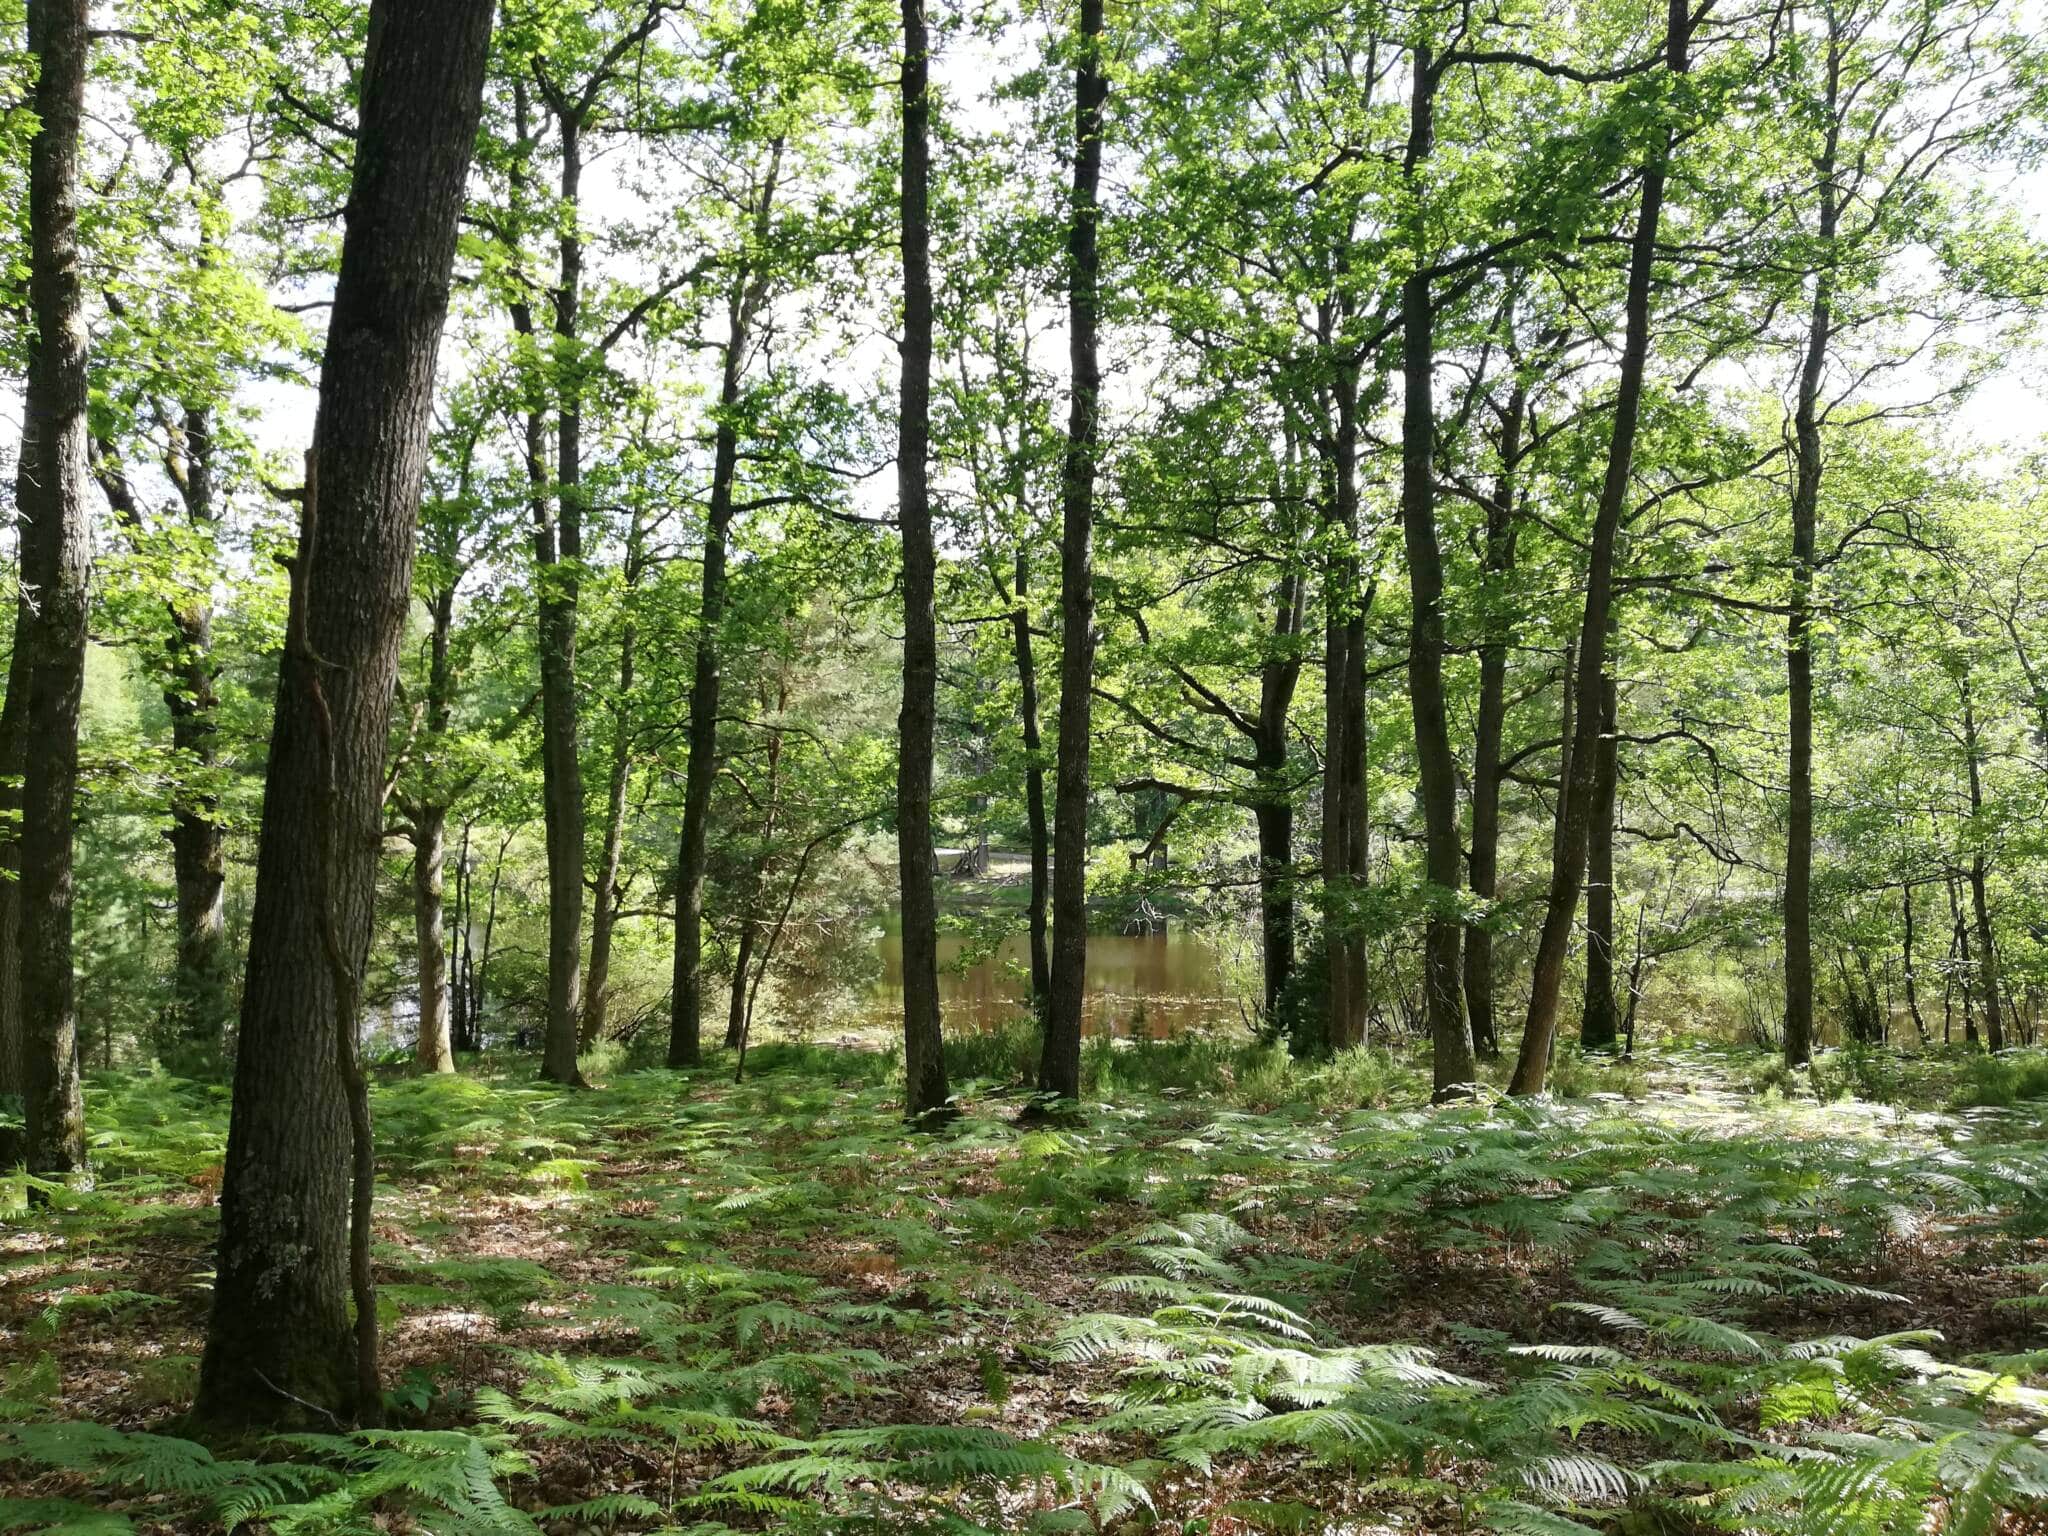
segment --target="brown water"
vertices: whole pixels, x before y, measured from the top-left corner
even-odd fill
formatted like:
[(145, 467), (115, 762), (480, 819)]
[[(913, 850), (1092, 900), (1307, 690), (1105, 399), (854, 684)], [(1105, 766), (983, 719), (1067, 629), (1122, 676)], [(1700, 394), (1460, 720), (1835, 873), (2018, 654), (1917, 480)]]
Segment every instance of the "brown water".
[[(1240, 1023), (1240, 998), (1228, 980), (1222, 955), (1212, 943), (1194, 932), (1173, 932), (1144, 936), (1089, 935), (1085, 978), (1084, 1033), (1164, 1040), (1194, 1029)], [(958, 936), (940, 936), (940, 989), (945, 1023), (949, 1029), (982, 1031), (1029, 1016), (1029, 947), (1026, 935), (1012, 935), (993, 955), (964, 968), (960, 963), (965, 942)], [(884, 972), (871, 998), (877, 1018), (899, 1018), (902, 1000), (902, 950), (900, 934), (888, 933), (879, 941)]]

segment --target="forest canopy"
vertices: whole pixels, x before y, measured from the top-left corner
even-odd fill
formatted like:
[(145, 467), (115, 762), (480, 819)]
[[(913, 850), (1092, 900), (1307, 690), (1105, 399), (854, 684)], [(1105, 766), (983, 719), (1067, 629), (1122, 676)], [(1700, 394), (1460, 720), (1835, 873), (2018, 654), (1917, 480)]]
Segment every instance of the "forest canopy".
[[(2048, 272), (2048, 21), (2033, 0), (1077, 0), (1054, 6), (722, 0), (0, 0), (0, 541), (12, 604), (0, 738), (0, 1465), (4, 1530), (1363, 1529), (1382, 1516), (1426, 1530), (1984, 1532), (2048, 1494), (2037, 1337), (2048, 950), (2048, 446), (2039, 392)], [(433, 1342), (445, 1312), (487, 1324), (489, 1364)]]

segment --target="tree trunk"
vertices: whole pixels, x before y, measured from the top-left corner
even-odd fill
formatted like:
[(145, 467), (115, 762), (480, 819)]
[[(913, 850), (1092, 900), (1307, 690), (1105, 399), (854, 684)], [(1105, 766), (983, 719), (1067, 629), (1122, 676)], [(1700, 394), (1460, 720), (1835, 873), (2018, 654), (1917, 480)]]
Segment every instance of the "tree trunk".
[(1813, 854), (1813, 676), (1810, 632), (1819, 493), (1824, 469), (1819, 420), (1820, 390), (1832, 332), (1833, 250), (1838, 219), (1835, 174), (1840, 63), (1839, 44), (1829, 37), (1826, 140), (1815, 167), (1819, 185), (1818, 260), (1808, 330), (1798, 382), (1794, 432), (1795, 470), (1792, 503), (1792, 585), (1787, 622), (1788, 739), (1787, 849), (1784, 888), (1785, 998), (1784, 1059), (1792, 1067), (1811, 1062), (1814, 1043), (1814, 984), (1811, 927), (1811, 885)]
[(1593, 797), (1586, 885), (1587, 928), (1585, 989), (1581, 1015), (1580, 1046), (1584, 1051), (1607, 1052), (1615, 1049), (1619, 1036), (1614, 967), (1615, 940), (1614, 827), (1618, 782), (1618, 700), (1611, 655), (1601, 686), (1601, 727), (1595, 752)]
[[(631, 773), (631, 734), (630, 702), (635, 684), (637, 624), (629, 612), (621, 628), (618, 688), (614, 703), (614, 741), (608, 781), (606, 817), (593, 908), (591, 951), (581, 1030), (580, 1048), (587, 1050), (601, 1041), (608, 1026), (611, 953), (619, 908), (619, 882), (627, 797)], [(628, 542), (628, 603), (633, 600), (633, 578), (637, 570), (641, 530), (637, 517)]]
[(85, 1125), (79, 1071), (73, 963), (73, 822), (88, 616), (89, 518), (88, 358), (79, 251), (80, 139), (90, 38), (87, 0), (39, 0), (29, 7), (29, 44), (39, 63), (34, 103), (38, 129), (30, 147), (30, 304), (33, 320), (24, 408), (36, 446), (36, 473), (20, 508), (22, 584), (34, 611), (25, 636), (28, 660), (23, 728), (34, 749), (26, 754), (21, 803), (19, 925), (21, 1005), (24, 1030), (26, 1165), (31, 1173), (73, 1178), (86, 1173)]
[(1080, 0), (1070, 221), (1068, 233), (1070, 413), (1062, 471), (1061, 599), (1062, 619), (1061, 690), (1055, 784), (1051, 976), (1038, 1083), (1040, 1094), (1063, 1100), (1079, 1099), (1087, 937), (1086, 874), (1095, 636), (1093, 548), (1094, 495), (1099, 433), (1098, 238), (1102, 135), (1108, 80), (1101, 61), (1105, 0)]
[(1366, 869), (1363, 793), (1364, 715), (1364, 612), (1355, 546), (1358, 533), (1358, 372), (1355, 363), (1339, 362), (1330, 394), (1335, 424), (1328, 447), (1326, 533), (1335, 546), (1325, 573), (1325, 750), (1322, 817), (1322, 857), (1325, 897), (1324, 943), (1327, 974), (1327, 1043), (1334, 1051), (1356, 1046), (1365, 1040), (1367, 1009), (1364, 941), (1354, 934), (1351, 904)]
[(1026, 762), (1024, 783), (1031, 869), (1028, 906), (1032, 1016), (1043, 1030), (1047, 1016), (1051, 969), (1049, 943), (1050, 852), (1037, 668), (1027, 599), (1031, 565), (1022, 530), (1014, 563), (1015, 609), (1012, 616), (1013, 646), (1020, 685), (1020, 711)]
[(1929, 1033), (1919, 1006), (1914, 943), (1915, 937), (1914, 889), (1912, 881), (1908, 880), (1902, 884), (1903, 946), (1902, 964), (1904, 988), (1909, 1013), (1922, 1045), (1928, 1044)]
[(914, 1122), (946, 1112), (950, 1094), (944, 1067), (937, 969), (936, 865), (931, 828), (937, 672), (935, 587), (936, 559), (929, 485), (929, 435), (933, 316), (930, 268), (929, 187), (929, 40), (923, 0), (902, 0), (904, 55), (902, 81), (901, 206), (905, 312), (899, 408), (898, 489), (903, 566), (904, 636), (896, 814), (902, 934), (906, 1115)]
[(535, 523), (535, 550), (540, 580), (539, 619), (544, 797), (549, 896), (548, 996), (541, 1077), (567, 1086), (583, 1084), (576, 1060), (582, 993), (582, 927), (584, 903), (585, 828), (576, 681), (582, 526), (580, 361), (573, 356), (579, 322), (582, 251), (578, 229), (581, 165), (579, 120), (567, 112), (558, 115), (561, 146), (560, 192), (563, 211), (553, 329), (564, 355), (558, 360), (555, 516)]
[(1502, 743), (1505, 729), (1507, 655), (1512, 632), (1507, 607), (1506, 579), (1515, 567), (1518, 528), (1515, 517), (1516, 471), (1521, 455), (1521, 433), (1527, 405), (1526, 389), (1518, 380), (1502, 420), (1501, 469), (1487, 513), (1484, 565), (1490, 583), (1481, 651), (1471, 790), (1472, 830), (1467, 882), (1483, 912), (1465, 933), (1464, 984), (1467, 1011), (1476, 1049), (1491, 1059), (1499, 1054), (1492, 931), (1487, 922), (1498, 892)]
[[(1997, 958), (1987, 894), (1988, 861), (1981, 844), (1972, 850), (1969, 878), (1977, 943), (1976, 958), (1984, 1021), (1984, 1043), (1994, 1053), (2004, 1048), (2004, 1026)], [(1960, 684), (1967, 762), (1973, 840), (1981, 838), (1984, 806), (1981, 769), (1981, 748), (1967, 673)]]
[(1260, 703), (1253, 743), (1256, 796), (1253, 807), (1259, 845), (1259, 898), (1261, 915), (1263, 990), (1266, 1023), (1273, 1024), (1292, 979), (1297, 957), (1293, 860), (1294, 806), (1288, 778), (1288, 720), (1302, 665), (1292, 643), (1300, 633), (1305, 615), (1306, 583), (1299, 569), (1290, 569), (1279, 581), (1275, 594), (1273, 630), (1277, 654), (1261, 664)]
[[(1557, 850), (1531, 982), (1531, 993), (1511, 1093), (1541, 1093), (1546, 1079), (1566, 961), (1585, 866), (1594, 794), (1594, 759), (1601, 718), (1601, 693), (1613, 579), (1614, 548), (1628, 492), (1650, 344), (1652, 288), (1665, 186), (1675, 135), (1669, 120), (1655, 130), (1654, 143), (1644, 167), (1640, 211), (1629, 262), (1625, 336), (1606, 467), (1591, 540), (1584, 613), (1580, 627), (1575, 739), (1558, 809)], [(1673, 76), (1687, 72), (1691, 20), (1686, 0), (1667, 0), (1666, 63)]]
[[(26, 1086), (25, 1031), (21, 996), (20, 887), (21, 850), (18, 827), (27, 737), (25, 726), (30, 629), (34, 616), (25, 591), (17, 595), (5, 701), (0, 707), (0, 1107), (20, 1111)], [(32, 417), (25, 423), (18, 469), (16, 506), (36, 473)], [(10, 1167), (22, 1161), (26, 1147), (21, 1128), (0, 1129), (0, 1167)]]
[(733, 518), (738, 439), (732, 412), (740, 399), (743, 338), (734, 336), (726, 346), (701, 580), (697, 641), (690, 699), (684, 809), (678, 863), (670, 1032), (666, 1064), (677, 1068), (695, 1066), (701, 1059), (702, 953), (709, 816), (717, 769), (717, 728), (722, 682), (722, 631), (727, 602), (727, 545)]
[[(1469, 1092), (1476, 1075), (1473, 1043), (1460, 988), (1460, 955), (1463, 926), (1454, 906), (1463, 878), (1457, 802), (1457, 769), (1450, 741), (1442, 672), (1446, 641), (1443, 611), (1443, 565), (1435, 514), (1434, 301), (1430, 272), (1418, 269), (1403, 283), (1403, 410), (1401, 511), (1411, 590), (1409, 691), (1417, 754), (1418, 788), (1424, 816), (1427, 914), (1425, 940), (1425, 1012), (1433, 1046), (1434, 1096), (1439, 1101)], [(1419, 42), (1414, 50), (1410, 133), (1405, 164), (1411, 179), (1431, 154), (1434, 138), (1434, 98), (1437, 80), (1431, 46)], [(1416, 260), (1425, 259), (1418, 230)]]
[(348, 1306), (368, 1302), (349, 1237), (368, 1235), (351, 1206), (351, 1162), (360, 1198), (363, 1141), (337, 1040), (353, 1038), (356, 1022), (347, 1012), (368, 951), (382, 832), (382, 774), (392, 694), (411, 591), (415, 523), (426, 456), (435, 365), (481, 97), (493, 0), (372, 0), (354, 173), (315, 428), (316, 519), (302, 535), (269, 757), (221, 1214), (217, 1276), (196, 1414), (215, 1423), (332, 1427), (330, 1419), (375, 1418), (379, 1408)]
[(448, 1073), (455, 1071), (443, 918), (443, 888), (446, 812), (442, 806), (420, 807), (414, 818), (413, 894), (418, 981), (419, 1020), (415, 1059), (423, 1071)]
[[(432, 763), (423, 802), (409, 808), (414, 851), (413, 886), (419, 1020), (415, 1058), (423, 1071), (454, 1072), (454, 1044), (444, 925), (443, 897), (447, 812), (444, 787), (434, 779)], [(456, 582), (452, 567), (458, 541), (451, 533), (435, 552), (450, 562), (449, 575), (434, 590), (429, 601), (432, 627), (426, 705), (426, 726), (431, 749), (438, 750), (450, 726), (456, 684), (450, 656)]]

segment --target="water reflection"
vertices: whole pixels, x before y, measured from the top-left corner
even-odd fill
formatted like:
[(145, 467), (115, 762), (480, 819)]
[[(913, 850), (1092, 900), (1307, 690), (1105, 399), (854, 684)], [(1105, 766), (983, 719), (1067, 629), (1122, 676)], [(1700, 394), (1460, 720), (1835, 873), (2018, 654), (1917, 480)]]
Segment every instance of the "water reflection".
[[(1191, 932), (1134, 936), (1090, 934), (1085, 978), (1084, 1033), (1164, 1040), (1190, 1030), (1240, 1021), (1239, 999), (1228, 982), (1221, 954), (1211, 942)], [(948, 1029), (982, 1031), (1028, 1016), (1029, 948), (1026, 935), (1012, 935), (991, 955), (963, 967), (964, 939), (943, 934), (939, 939), (940, 985), (944, 1024)], [(878, 1019), (899, 1019), (902, 1001), (902, 948), (900, 935), (891, 932), (880, 939), (883, 974), (873, 995), (873, 1011)]]

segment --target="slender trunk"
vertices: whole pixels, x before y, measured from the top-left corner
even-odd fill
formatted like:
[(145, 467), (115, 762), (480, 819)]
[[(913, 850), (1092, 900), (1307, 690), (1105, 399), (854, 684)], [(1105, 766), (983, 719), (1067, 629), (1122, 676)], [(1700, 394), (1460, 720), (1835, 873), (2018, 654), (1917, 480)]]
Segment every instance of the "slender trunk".
[(1290, 569), (1279, 581), (1275, 595), (1273, 630), (1277, 654), (1261, 665), (1260, 702), (1253, 747), (1257, 793), (1253, 808), (1258, 837), (1264, 1009), (1267, 1023), (1274, 1023), (1293, 976), (1296, 957), (1296, 933), (1293, 860), (1294, 810), (1291, 788), (1288, 783), (1288, 719), (1302, 664), (1291, 643), (1299, 635), (1305, 615), (1306, 582), (1300, 570)]
[[(1987, 893), (1988, 861), (1980, 842), (1972, 851), (1969, 878), (1977, 945), (1977, 969), (1984, 1021), (1984, 1041), (1992, 1053), (2004, 1049), (2004, 1027), (1997, 958)], [(1973, 840), (1981, 838), (1984, 806), (1981, 771), (1981, 748), (1967, 673), (1960, 686), (1965, 738)]]
[[(20, 884), (21, 851), (18, 827), (27, 737), (25, 726), (30, 629), (34, 614), (24, 590), (16, 598), (5, 702), (0, 707), (0, 1107), (20, 1111), (26, 1086), (25, 1025), (22, 1009), (20, 958)], [(17, 506), (36, 473), (32, 418), (25, 420), (17, 482)], [(0, 1128), (0, 1168), (21, 1162), (26, 1148), (21, 1128)]]
[(1364, 717), (1363, 713), (1364, 617), (1356, 543), (1358, 532), (1358, 371), (1354, 362), (1339, 361), (1331, 390), (1334, 423), (1327, 472), (1328, 536), (1335, 546), (1325, 574), (1325, 752), (1322, 819), (1322, 857), (1326, 905), (1324, 941), (1327, 973), (1328, 1045), (1335, 1051), (1359, 1045), (1365, 1040), (1367, 1007), (1364, 942), (1356, 934), (1352, 902), (1363, 883), (1366, 861), (1363, 795)]
[(382, 829), (382, 764), (411, 584), (416, 514), (428, 447), (429, 407), (470, 158), (477, 130), (493, 0), (372, 0), (353, 181), (321, 385), (307, 502), (270, 747), (212, 1307), (196, 1414), (213, 1422), (331, 1428), (331, 1420), (376, 1418), (375, 1299), (367, 1293), (367, 1140), (359, 1075), (346, 1070), (357, 1023), (353, 1007), (371, 934)]
[(740, 398), (743, 338), (735, 333), (726, 347), (702, 570), (697, 638), (689, 712), (684, 811), (679, 850), (668, 1066), (691, 1067), (701, 1061), (702, 955), (709, 818), (717, 768), (717, 725), (722, 685), (723, 627), (727, 601), (727, 546), (733, 517), (738, 445), (737, 425), (732, 413)]
[(1918, 1000), (1914, 945), (1915, 933), (1914, 887), (1909, 879), (1902, 885), (1902, 909), (1904, 929), (1902, 966), (1905, 995), (1910, 1016), (1923, 1047), (1928, 1041), (1928, 1029), (1922, 1016)]
[(1103, 122), (1109, 83), (1102, 64), (1104, 0), (1080, 0), (1068, 258), (1071, 400), (1062, 476), (1061, 596), (1062, 650), (1054, 822), (1052, 941), (1050, 988), (1038, 1082), (1041, 1094), (1066, 1101), (1079, 1099), (1087, 934), (1086, 873), (1095, 636), (1093, 548), (1094, 499), (1099, 430), (1098, 288), (1099, 280), (1098, 225)]
[[(614, 740), (608, 780), (606, 816), (593, 908), (591, 949), (579, 1046), (586, 1051), (602, 1041), (609, 1022), (609, 972), (619, 906), (619, 883), (628, 787), (631, 775), (631, 738), (630, 701), (635, 684), (637, 625), (629, 613), (621, 629), (618, 689), (614, 703)], [(628, 543), (638, 543), (638, 525)], [(629, 568), (636, 557), (629, 551)], [(633, 600), (629, 584), (628, 601)]]
[[(443, 895), (447, 812), (444, 787), (429, 777), (422, 802), (410, 808), (414, 856), (412, 874), (419, 1019), (416, 1048), (417, 1065), (428, 1072), (454, 1072), (454, 1046), (444, 927)], [(452, 573), (434, 589), (429, 604), (432, 625), (426, 704), (427, 737), (436, 750), (445, 739), (451, 722), (456, 682), (450, 653), (456, 584)], [(452, 563), (455, 540), (450, 534), (435, 552)]]
[[(1580, 628), (1576, 736), (1558, 810), (1558, 849), (1531, 979), (1531, 993), (1511, 1093), (1541, 1093), (1546, 1079), (1566, 961), (1585, 865), (1594, 791), (1594, 753), (1601, 715), (1601, 696), (1617, 534), (1628, 493), (1650, 345), (1652, 286), (1666, 178), (1674, 141), (1674, 126), (1668, 121), (1658, 128), (1644, 169), (1640, 211), (1628, 269), (1625, 336), (1606, 467), (1591, 540), (1584, 613)], [(1666, 66), (1674, 76), (1689, 69), (1690, 14), (1686, 0), (1667, 0)]]
[(1792, 1067), (1809, 1063), (1814, 1047), (1814, 974), (1811, 931), (1811, 888), (1813, 853), (1813, 670), (1810, 632), (1819, 493), (1824, 469), (1819, 419), (1821, 384), (1832, 332), (1833, 248), (1837, 225), (1836, 151), (1840, 62), (1839, 43), (1829, 38), (1826, 141), (1815, 166), (1819, 188), (1819, 259), (1795, 406), (1795, 472), (1792, 502), (1792, 586), (1787, 624), (1788, 740), (1787, 850), (1784, 881), (1785, 1007), (1784, 1059)]
[[(1418, 269), (1405, 280), (1402, 291), (1404, 392), (1401, 511), (1411, 590), (1409, 690), (1417, 756), (1419, 796), (1424, 814), (1428, 913), (1425, 936), (1425, 1012), (1433, 1047), (1434, 1095), (1439, 1101), (1468, 1091), (1476, 1076), (1473, 1042), (1460, 987), (1462, 923), (1454, 906), (1463, 875), (1457, 808), (1457, 771), (1450, 741), (1442, 672), (1446, 641), (1443, 608), (1443, 563), (1436, 522), (1434, 444), (1434, 299), (1430, 272)], [(1430, 155), (1434, 139), (1434, 99), (1437, 80), (1431, 46), (1421, 42), (1414, 48), (1411, 120), (1405, 167), (1411, 179)], [(1424, 259), (1418, 229), (1417, 260)]]
[(1013, 645), (1020, 686), (1020, 712), (1026, 760), (1024, 783), (1031, 869), (1028, 908), (1030, 959), (1031, 1011), (1042, 1030), (1046, 1019), (1050, 987), (1050, 962), (1048, 906), (1050, 891), (1050, 854), (1037, 669), (1028, 601), (1030, 562), (1024, 534), (1020, 532), (1014, 564), (1015, 609), (1012, 616)]
[(416, 1049), (417, 1064), (424, 1071), (448, 1073), (455, 1071), (443, 915), (443, 881), (446, 846), (446, 809), (438, 805), (419, 808), (414, 817), (413, 895), (418, 981), (419, 1022)]
[(1614, 969), (1614, 825), (1618, 783), (1618, 721), (1617, 692), (1611, 657), (1601, 686), (1601, 727), (1595, 753), (1593, 802), (1590, 823), (1586, 894), (1587, 921), (1585, 989), (1581, 1017), (1580, 1046), (1585, 1051), (1612, 1051), (1619, 1038)]
[(1515, 567), (1518, 528), (1515, 518), (1516, 470), (1521, 454), (1521, 434), (1527, 403), (1525, 386), (1517, 382), (1503, 417), (1499, 448), (1501, 468), (1487, 512), (1484, 562), (1488, 583), (1485, 635), (1482, 641), (1471, 791), (1472, 830), (1467, 882), (1482, 911), (1465, 935), (1464, 985), (1467, 1010), (1476, 1049), (1491, 1059), (1499, 1054), (1490, 910), (1498, 894), (1502, 740), (1505, 726), (1507, 660), (1511, 626), (1508, 608), (1507, 580)]
[[(689, 710), (684, 813), (678, 853), (668, 1066), (680, 1069), (701, 1061), (702, 957), (708, 829), (717, 767), (718, 716), (721, 704), (724, 623), (728, 600), (728, 543), (734, 518), (740, 424), (738, 418), (753, 320), (767, 296), (768, 272), (741, 259), (729, 297), (701, 579), (698, 627)], [(768, 245), (780, 160), (779, 142), (754, 209), (754, 239), (761, 248)]]
[[(203, 588), (169, 602), (171, 629), (166, 648), (169, 679), (163, 694), (171, 716), (173, 744), (181, 770), (170, 835), (176, 892), (178, 941), (175, 986), (179, 1033), (187, 1042), (213, 1052), (221, 1047), (233, 1007), (233, 957), (229, 949), (225, 919), (226, 832), (212, 781), (217, 764), (218, 728), (210, 594)], [(192, 405), (185, 412), (180, 490), (190, 526), (210, 531), (217, 521), (212, 414), (204, 405)]]
[(89, 520), (88, 360), (79, 245), (80, 145), (90, 34), (87, 0), (40, 0), (29, 8), (29, 44), (39, 63), (34, 103), (38, 128), (30, 147), (30, 294), (33, 323), (24, 406), (36, 445), (36, 474), (20, 507), (22, 585), (34, 609), (26, 634), (28, 668), (23, 726), (28, 743), (21, 799), (19, 934), (25, 1073), (26, 1164), (31, 1173), (77, 1178), (86, 1172), (85, 1124), (79, 1070), (73, 955), (73, 823), (88, 614)]
[(902, 79), (901, 208), (905, 316), (899, 408), (898, 493), (903, 566), (904, 634), (896, 812), (902, 939), (906, 1114), (914, 1122), (945, 1112), (950, 1095), (944, 1067), (937, 968), (937, 875), (931, 828), (937, 673), (936, 630), (936, 560), (929, 486), (929, 435), (933, 316), (930, 267), (929, 186), (929, 40), (923, 0), (902, 0), (904, 55)]
[[(748, 968), (759, 938), (760, 924), (759, 905), (780, 817), (781, 801), (781, 767), (784, 739), (780, 727), (770, 730), (766, 751), (766, 774), (761, 856), (753, 862), (748, 876), (729, 988), (726, 1044), (729, 1049), (740, 1049), (746, 1037), (750, 995), (746, 983)], [(774, 710), (779, 717), (788, 710), (789, 688), (786, 676), (779, 681)]]

